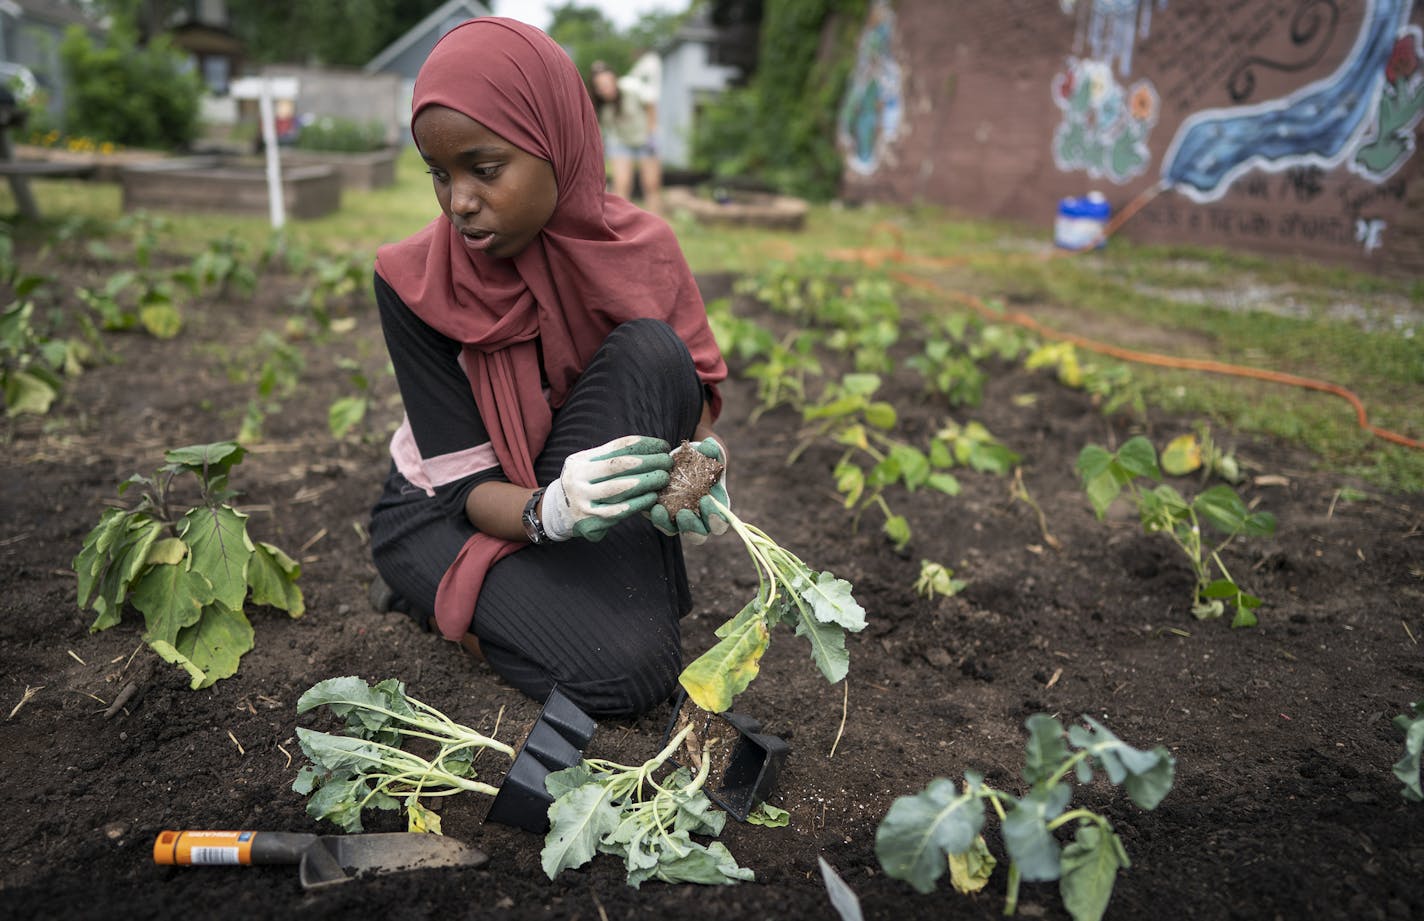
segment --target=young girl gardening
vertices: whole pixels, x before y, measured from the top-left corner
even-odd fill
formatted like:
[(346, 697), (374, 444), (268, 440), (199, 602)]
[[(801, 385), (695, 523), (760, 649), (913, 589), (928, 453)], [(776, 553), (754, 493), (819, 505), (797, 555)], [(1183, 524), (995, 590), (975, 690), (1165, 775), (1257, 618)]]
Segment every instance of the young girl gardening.
[(726, 530), (724, 519), (685, 511), (673, 520), (655, 503), (673, 462), (669, 449), (690, 438), (703, 453), (724, 457), (710, 428), (721, 407), (716, 384), (727, 375), (699, 293), (671, 229), (661, 220), (604, 191), (603, 146), (594, 112), (573, 62), (544, 32), (512, 20), (489, 17), (465, 22), (439, 41), (417, 76), (412, 101), (412, 135), (429, 171), (442, 214), (419, 233), (377, 252), (375, 284), (380, 316), (407, 417), (391, 441), (392, 468), (371, 518), (373, 562), (388, 587), (385, 601), (481, 655), (498, 674), (526, 694), (541, 700), (554, 685), (594, 715), (632, 715), (668, 699), (681, 666), (679, 620), (691, 607), (680, 542)]

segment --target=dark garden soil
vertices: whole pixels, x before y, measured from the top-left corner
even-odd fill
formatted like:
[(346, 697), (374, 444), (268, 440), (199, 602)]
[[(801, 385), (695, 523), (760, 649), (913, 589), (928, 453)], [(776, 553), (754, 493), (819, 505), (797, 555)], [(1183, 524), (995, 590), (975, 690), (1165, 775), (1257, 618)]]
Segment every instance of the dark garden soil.
[[(959, 471), (963, 495), (888, 494), (915, 531), (909, 553), (891, 552), (872, 510), (856, 530), (833, 490), (834, 447), (815, 447), (787, 468), (798, 419), (783, 409), (748, 424), (755, 393), (747, 382), (729, 382), (723, 422), (734, 508), (808, 562), (852, 581), (871, 626), (852, 638), (848, 685), (826, 685), (797, 637), (775, 633), (760, 677), (736, 705), (791, 745), (774, 803), (790, 811), (790, 828), (768, 829), (730, 823), (722, 839), (758, 882), (717, 888), (650, 883), (633, 891), (613, 857), (549, 881), (539, 869), (540, 837), (483, 822), (485, 799), (456, 796), (442, 809), (445, 832), (489, 852), (484, 868), (373, 877), (307, 895), (290, 868), (158, 868), (149, 856), (156, 833), (168, 827), (320, 831), (290, 786), (299, 762), (294, 704), (302, 690), (329, 676), (400, 677), (414, 694), (474, 727), (516, 734), (538, 711), (483, 666), (399, 615), (371, 611), (365, 523), (387, 465), (383, 437), (399, 416), (375, 318), (363, 308), (353, 331), (307, 342), (303, 379), (233, 476), (254, 533), (301, 558), (307, 615), (253, 612), (256, 642), (237, 675), (201, 692), (142, 646), (137, 618), (91, 636), (92, 613), (77, 610), (70, 562), (120, 479), (156, 468), (164, 448), (231, 437), (256, 384), (233, 370), (253, 366), (258, 331), (282, 328), (297, 281), (266, 279), (257, 297), (188, 308), (189, 327), (174, 341), (111, 334), (118, 361), (87, 370), (52, 414), (6, 421), (0, 475), (0, 760), (7, 804), (0, 822), (0, 916), (8, 918), (754, 918), (831, 918), (816, 859), (823, 855), (859, 895), (867, 918), (999, 918), (1004, 900), (1003, 868), (981, 895), (921, 894), (883, 874), (874, 855), (875, 828), (895, 797), (976, 768), (997, 788), (1019, 792), (1026, 716), (1092, 714), (1132, 745), (1170, 747), (1179, 761), (1175, 788), (1155, 812), (1143, 812), (1102, 782), (1079, 791), (1074, 800), (1108, 814), (1134, 863), (1119, 876), (1109, 918), (1424, 918), (1424, 806), (1405, 804), (1389, 766), (1402, 755), (1402, 737), (1389, 721), (1424, 689), (1424, 498), (1371, 491), (1364, 501), (1337, 497), (1349, 479), (1316, 471), (1312, 458), (1291, 446), (1217, 432), (1247, 466), (1246, 500), (1279, 518), (1277, 537), (1232, 546), (1227, 564), (1265, 603), (1255, 630), (1192, 619), (1189, 571), (1165, 538), (1145, 536), (1125, 513), (1097, 522), (1072, 473), (1084, 443), (1116, 444), (1144, 428), (1130, 417), (1110, 418), (1045, 373), (997, 365), (981, 406), (952, 416), (979, 420), (1023, 457), (1023, 477), (1061, 548), (1050, 546), (1031, 507), (1011, 498), (1008, 478)], [(687, 550), (696, 608), (684, 622), (684, 650), (694, 656), (756, 587), (751, 563), (730, 536)], [(340, 357), (358, 360), (382, 395), (360, 438), (337, 443), (327, 431), (327, 405), (351, 390)], [(587, 752), (638, 761), (657, 750), (672, 704), (631, 722), (604, 721)], [(950, 412), (905, 374), (881, 392), (901, 410), (906, 440), (923, 441)], [(912, 590), (922, 557), (951, 565), (970, 585), (958, 596), (925, 601)], [(1066, 918), (1054, 884), (1024, 885), (1020, 917)], [(1194, 420), (1152, 417), (1147, 431), (1159, 446)], [(81, 261), (46, 268), (69, 277), (102, 271)], [(103, 711), (132, 682), (138, 692), (110, 719)], [(394, 814), (380, 813), (369, 830), (403, 830)], [(989, 822), (989, 845), (1001, 853), (996, 822)]]

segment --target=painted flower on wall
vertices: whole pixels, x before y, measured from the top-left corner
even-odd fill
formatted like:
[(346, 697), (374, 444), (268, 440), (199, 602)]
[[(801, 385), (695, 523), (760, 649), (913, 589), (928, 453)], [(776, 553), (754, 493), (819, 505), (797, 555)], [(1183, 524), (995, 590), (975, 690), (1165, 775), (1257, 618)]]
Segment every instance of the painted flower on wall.
[(1140, 121), (1147, 121), (1155, 117), (1156, 113), (1157, 100), (1156, 95), (1146, 83), (1140, 83), (1134, 88), (1129, 101), (1129, 106), (1132, 117)]
[(1419, 60), (1415, 45), (1414, 36), (1407, 32), (1399, 38), (1394, 47), (1385, 69), (1387, 81), (1392, 84), (1399, 80), (1406, 79), (1414, 74), (1418, 68)]

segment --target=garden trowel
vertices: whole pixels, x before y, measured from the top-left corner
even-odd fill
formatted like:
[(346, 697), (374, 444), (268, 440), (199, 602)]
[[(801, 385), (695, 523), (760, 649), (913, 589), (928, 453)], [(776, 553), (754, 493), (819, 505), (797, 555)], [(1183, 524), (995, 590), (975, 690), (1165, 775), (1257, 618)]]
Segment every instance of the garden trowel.
[(388, 833), (320, 836), (315, 834), (259, 831), (224, 831), (164, 830), (156, 838), (152, 855), (156, 864), (182, 866), (219, 865), (298, 865), (300, 882), (304, 889), (325, 887), (365, 875), (444, 867), (479, 867), (489, 860), (484, 852), (453, 839), (437, 835), (414, 833)]

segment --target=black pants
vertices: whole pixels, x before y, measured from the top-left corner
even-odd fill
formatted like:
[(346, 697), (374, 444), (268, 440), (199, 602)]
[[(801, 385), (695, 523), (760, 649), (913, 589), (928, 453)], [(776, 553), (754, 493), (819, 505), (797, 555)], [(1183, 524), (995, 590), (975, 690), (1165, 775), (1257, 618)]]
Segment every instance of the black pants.
[[(492, 669), (521, 691), (541, 701), (554, 684), (591, 715), (636, 715), (669, 698), (681, 668), (679, 619), (692, 607), (680, 543), (659, 533), (641, 514), (618, 524), (596, 543), (575, 537), (563, 542), (527, 547), (496, 562), (484, 581), (471, 626)], [(552, 433), (534, 465), (538, 483), (544, 486), (559, 476), (568, 455), (629, 434), (658, 436), (674, 444), (693, 435), (702, 410), (702, 389), (687, 348), (668, 325), (655, 319), (625, 322), (609, 335), (553, 419)], [(393, 469), (372, 515), (370, 534), (375, 567), (419, 622), (428, 625), (440, 580), (474, 529), (467, 520), (453, 520), (440, 505)]]

